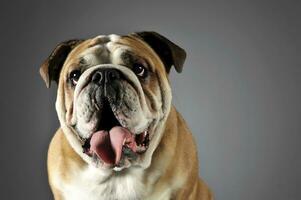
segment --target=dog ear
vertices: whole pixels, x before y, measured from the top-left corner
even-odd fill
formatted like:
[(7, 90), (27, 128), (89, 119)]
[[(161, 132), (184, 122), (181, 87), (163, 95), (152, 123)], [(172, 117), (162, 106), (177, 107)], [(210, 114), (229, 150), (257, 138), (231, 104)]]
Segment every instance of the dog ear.
[(40, 74), (45, 82), (48, 89), (50, 87), (51, 81), (55, 81), (58, 83), (60, 71), (68, 55), (71, 51), (74, 48), (80, 43), (84, 40), (72, 39), (74, 40), (70, 40), (63, 42), (59, 43), (51, 53), (50, 55), (44, 62), (40, 68)]
[(182, 72), (184, 62), (186, 57), (186, 53), (185, 50), (180, 47), (163, 36), (155, 32), (149, 31), (145, 31), (143, 32), (139, 32), (133, 33), (137, 35), (151, 47), (159, 56), (165, 66), (167, 72), (168, 74), (173, 65), (178, 73)]

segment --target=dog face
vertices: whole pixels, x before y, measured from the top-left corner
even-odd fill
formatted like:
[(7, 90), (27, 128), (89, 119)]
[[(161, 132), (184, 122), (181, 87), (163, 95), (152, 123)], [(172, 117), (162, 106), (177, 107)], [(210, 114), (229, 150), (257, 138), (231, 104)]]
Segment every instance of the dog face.
[(56, 107), (61, 126), (69, 142), (73, 148), (86, 162), (100, 168), (119, 170), (133, 166), (138, 166), (146, 168), (150, 165), (152, 155), (159, 143), (163, 133), (165, 122), (171, 108), (171, 91), (168, 76), (171, 66), (175, 66), (176, 70), (180, 72), (186, 56), (185, 51), (164, 37), (154, 32), (141, 32), (123, 36), (114, 35), (104, 36), (98, 36), (94, 38), (85, 40), (72, 40), (59, 44), (41, 67), (40, 72), (48, 87), (52, 79), (58, 82), (58, 91)]

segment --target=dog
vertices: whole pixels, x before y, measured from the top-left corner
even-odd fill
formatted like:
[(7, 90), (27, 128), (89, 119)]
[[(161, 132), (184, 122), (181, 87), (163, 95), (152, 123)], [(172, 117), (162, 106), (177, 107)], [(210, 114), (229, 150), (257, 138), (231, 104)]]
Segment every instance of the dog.
[(40, 68), (40, 73), (48, 88), (54, 80), (58, 85), (56, 104), (56, 110), (60, 123), (60, 127), (53, 137), (49, 146), (47, 163), (49, 183), (55, 200), (175, 200), (212, 200), (213, 196), (210, 190), (198, 174), (198, 163), (196, 146), (193, 137), (184, 120), (172, 104), (172, 94), (168, 76), (173, 65), (177, 72), (181, 72), (187, 54), (182, 48), (156, 32), (144, 31), (121, 36), (113, 34), (109, 35), (102, 35), (89, 39), (81, 39), (69, 40), (58, 44)]

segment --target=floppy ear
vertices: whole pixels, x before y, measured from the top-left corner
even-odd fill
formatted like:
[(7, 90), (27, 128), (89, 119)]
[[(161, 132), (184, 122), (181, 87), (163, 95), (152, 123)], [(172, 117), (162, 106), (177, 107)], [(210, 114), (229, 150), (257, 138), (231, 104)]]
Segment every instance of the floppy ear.
[(165, 66), (167, 72), (168, 74), (172, 66), (174, 66), (177, 72), (182, 72), (184, 62), (186, 57), (186, 53), (185, 50), (180, 47), (163, 36), (155, 32), (149, 31), (145, 31), (143, 32), (136, 32), (135, 34), (137, 35), (151, 47), (159, 56)]
[(50, 55), (44, 62), (40, 68), (40, 74), (45, 82), (48, 89), (50, 87), (51, 81), (55, 81), (58, 83), (60, 71), (68, 55), (74, 47), (75, 48), (80, 42), (84, 41), (82, 40), (72, 39), (74, 40), (70, 40), (63, 42), (59, 43), (51, 53)]

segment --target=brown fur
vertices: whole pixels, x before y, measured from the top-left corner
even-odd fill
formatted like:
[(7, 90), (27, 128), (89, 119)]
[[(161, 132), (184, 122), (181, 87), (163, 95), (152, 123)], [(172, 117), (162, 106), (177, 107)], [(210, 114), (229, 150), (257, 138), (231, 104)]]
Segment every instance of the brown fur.
[[(211, 192), (203, 181), (199, 178), (198, 169), (198, 162), (195, 142), (189, 129), (188, 129), (184, 120), (174, 107), (172, 107), (167, 119), (163, 136), (152, 157), (152, 161), (150, 167), (145, 170), (144, 174), (143, 181), (147, 188), (153, 188), (152, 192), (148, 190), (146, 196), (151, 199), (170, 187), (175, 189), (172, 192), (172, 199), (179, 200), (209, 200), (213, 199)], [(70, 182), (72, 178), (88, 165), (73, 149), (70, 145), (65, 136), (62, 129), (58, 129), (50, 144), (48, 154), (48, 173), (50, 185), (56, 200), (62, 200), (62, 195), (59, 186), (55, 183), (58, 179), (66, 183)], [(162, 95), (163, 91), (160, 87), (160, 80), (167, 77), (163, 64), (153, 51), (143, 41), (139, 40), (133, 36), (128, 36), (123, 38), (119, 41), (123, 44), (127, 44), (137, 50), (137, 54), (146, 59), (152, 66), (156, 66), (154, 76), (150, 79), (150, 83), (143, 86), (145, 91), (151, 93), (150, 97), (153, 95)], [(71, 52), (68, 57), (61, 72), (58, 94), (63, 96), (65, 105), (67, 112), (71, 110), (73, 98), (73, 93), (69, 87), (65, 83), (65, 75), (68, 71), (77, 66), (79, 53), (92, 45), (94, 45), (99, 41), (92, 39), (82, 43)], [(68, 118), (73, 113), (68, 113)], [(158, 176), (155, 180), (154, 176)], [(159, 176), (157, 174), (159, 170)], [(148, 103), (151, 104), (150, 100)]]

